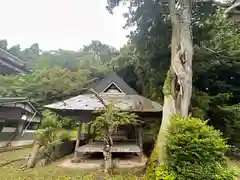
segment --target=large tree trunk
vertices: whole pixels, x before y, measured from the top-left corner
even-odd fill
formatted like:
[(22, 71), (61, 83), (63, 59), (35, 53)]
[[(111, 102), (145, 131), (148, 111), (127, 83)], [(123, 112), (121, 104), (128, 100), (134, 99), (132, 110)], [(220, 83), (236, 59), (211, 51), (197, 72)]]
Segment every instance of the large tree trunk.
[(111, 149), (113, 144), (112, 135), (113, 132), (115, 128), (112, 126), (111, 126), (107, 128), (107, 133), (105, 138), (104, 139), (104, 146), (103, 150), (104, 160), (104, 172), (107, 173), (108, 173), (109, 169), (113, 168), (112, 167), (112, 156)]
[(33, 148), (32, 152), (29, 157), (29, 158), (26, 163), (26, 164), (21, 167), (24, 168), (34, 168), (38, 160), (42, 158), (44, 154), (43, 153), (45, 152), (46, 148), (45, 146), (41, 146), (39, 142), (35, 142), (33, 146)]
[[(178, 3), (174, 0), (169, 0), (169, 7), (171, 16), (172, 28), (172, 38), (171, 49), (172, 53), (171, 60), (171, 66), (168, 72), (163, 89), (164, 93), (164, 100), (162, 121), (154, 151), (153, 152), (152, 157), (157, 158), (157, 161), (152, 159), (151, 161), (157, 162), (157, 166), (164, 164), (166, 159), (166, 147), (165, 149), (166, 141), (166, 131), (171, 124), (169, 118), (175, 114), (181, 115), (185, 117), (188, 116), (190, 101), (192, 93), (192, 62), (193, 50), (191, 28), (191, 12), (193, 0), (178, 0)], [(154, 166), (156, 167), (156, 163)]]
[(27, 168), (33, 168), (35, 165), (37, 160), (37, 156), (39, 152), (40, 148), (40, 145), (37, 143), (35, 143), (33, 149), (33, 150), (27, 162), (26, 167)]

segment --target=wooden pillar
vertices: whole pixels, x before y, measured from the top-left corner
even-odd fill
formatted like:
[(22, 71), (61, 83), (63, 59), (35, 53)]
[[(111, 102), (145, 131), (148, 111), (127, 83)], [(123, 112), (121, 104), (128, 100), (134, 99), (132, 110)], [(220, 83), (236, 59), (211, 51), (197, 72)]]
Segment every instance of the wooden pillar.
[(93, 142), (95, 142), (96, 134), (96, 126), (94, 126), (93, 137)]
[(88, 128), (87, 137), (87, 142), (85, 143), (89, 143), (90, 139), (91, 129), (91, 124), (88, 124)]
[(138, 144), (140, 148), (141, 153), (140, 151), (140, 158), (142, 162), (143, 158), (142, 160), (143, 156), (143, 130), (141, 124), (138, 128)]
[(82, 122), (80, 122), (78, 127), (77, 138), (75, 146), (74, 158), (74, 162), (77, 162), (78, 160), (78, 154), (77, 149), (79, 146), (81, 138), (82, 124)]
[(139, 133), (138, 128), (139, 127), (135, 126), (134, 127), (135, 136), (136, 144), (139, 144)]

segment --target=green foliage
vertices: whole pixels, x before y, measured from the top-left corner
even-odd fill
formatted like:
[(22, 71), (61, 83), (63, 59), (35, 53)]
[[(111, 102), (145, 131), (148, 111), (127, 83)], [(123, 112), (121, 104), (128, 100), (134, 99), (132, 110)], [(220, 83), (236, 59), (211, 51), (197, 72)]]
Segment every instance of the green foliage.
[(240, 149), (237, 132), (239, 128), (239, 113), (237, 113), (239, 108), (240, 84), (238, 80), (240, 77), (238, 72), (240, 68), (239, 64), (240, 60), (240, 45), (239, 41), (240, 37), (240, 29), (238, 25), (224, 17), (224, 9), (219, 8), (213, 16), (207, 18), (202, 24), (202, 29), (205, 29), (207, 38), (202, 39), (200, 47), (196, 49), (195, 62), (194, 69), (195, 73), (194, 80), (195, 92), (192, 99), (193, 111), (193, 116), (204, 117), (204, 119), (209, 119), (209, 123), (222, 132), (223, 132), (224, 136), (228, 138), (228, 143)]
[(153, 179), (157, 179), (155, 178), (159, 175), (157, 175), (158, 159), (158, 153), (159, 153), (157, 149), (158, 148), (154, 148), (152, 152), (150, 157), (149, 158), (147, 166), (146, 174), (144, 178), (144, 180)]
[(170, 173), (169, 174), (168, 168), (167, 170), (165, 166), (158, 166), (160, 167), (156, 168), (156, 179), (159, 180), (174, 180), (176, 179), (174, 175)]
[(73, 129), (77, 128), (77, 121), (74, 121), (73, 119), (66, 117), (59, 117), (59, 120), (62, 125), (62, 126), (64, 129), (73, 130)]
[(172, 81), (173, 79), (172, 74), (170, 69), (167, 74), (167, 76), (165, 80), (165, 82), (163, 88), (163, 93), (165, 96), (172, 95), (173, 95), (174, 91), (173, 93), (172, 86)]
[(63, 141), (68, 140), (72, 137), (71, 136), (70, 133), (62, 128), (62, 124), (61, 123), (58, 119), (59, 119), (57, 115), (54, 113), (48, 110), (45, 110), (43, 113), (44, 118), (43, 119), (40, 128), (36, 131), (37, 143), (38, 144), (43, 148), (44, 148), (43, 158), (44, 158), (48, 161), (50, 161), (58, 157), (59, 153), (57, 149), (56, 149)]
[(58, 133), (60, 129), (61, 131), (62, 125), (58, 120), (58, 116), (54, 113), (48, 110), (47, 110), (43, 112), (43, 119), (39, 128), (36, 132), (36, 136), (37, 136), (39, 142), (43, 145), (47, 145), (49, 144), (54, 145), (60, 143), (61, 139), (62, 139), (61, 136), (60, 137)]
[(24, 76), (0, 76), (0, 96), (24, 96), (29, 97), (43, 101), (52, 100), (71, 95), (76, 94), (84, 87), (87, 82), (88, 76), (87, 72), (80, 70), (73, 72), (69, 71), (68, 69), (64, 69), (55, 67), (50, 69), (38, 69), (31, 73), (27, 74)]
[(26, 61), (27, 67), (30, 71), (26, 74), (22, 76), (19, 75), (15, 76), (0, 76), (0, 96), (24, 96), (36, 99), (41, 102), (46, 103), (65, 98), (79, 94), (82, 88), (94, 78), (97, 78), (103, 74), (112, 70), (111, 63), (112, 58), (118, 55), (117, 50), (109, 45), (103, 44), (99, 41), (95, 41), (85, 46), (80, 51), (69, 51), (60, 49), (55, 51), (42, 51), (39, 47), (38, 43), (35, 43), (28, 48), (22, 51), (21, 50), (19, 44), (8, 49), (6, 40), (0, 40), (0, 46), (10, 52), (14, 55)]
[(144, 142), (148, 143), (152, 142), (156, 142), (155, 141), (157, 138), (157, 134), (158, 134), (161, 122), (160, 118), (159, 120), (153, 121), (154, 122), (149, 122), (144, 125), (143, 132)]
[(221, 137), (221, 133), (212, 127), (207, 125), (207, 121), (203, 121), (197, 118), (191, 117), (184, 118), (177, 115), (171, 118), (171, 126), (168, 130), (166, 138), (167, 142), (166, 145), (167, 151), (167, 155), (166, 164), (163, 165), (158, 161), (156, 148), (155, 148), (149, 161), (147, 170), (145, 178), (148, 179), (167, 180), (165, 179), (174, 180), (183, 180), (187, 179), (198, 180), (203, 180), (207, 179), (212, 180), (232, 180), (236, 179), (235, 173), (229, 170), (226, 165), (226, 160), (224, 154), (230, 148), (226, 144), (226, 140)]
[(112, 58), (118, 54), (117, 50), (113, 47), (110, 46), (106, 44), (104, 44), (97, 40), (95, 40), (90, 43), (91, 44), (85, 45), (84, 44), (83, 51), (83, 52), (90, 53), (92, 53), (94, 57), (93, 56), (93, 60), (98, 61), (100, 62), (95, 62), (100, 65), (101, 64), (107, 64), (111, 62)]
[(228, 137), (228, 142), (238, 148), (238, 152), (240, 148), (240, 136), (238, 132), (240, 131), (240, 104), (235, 104), (237, 105), (227, 106), (220, 106), (214, 109), (215, 110), (214, 114), (218, 114), (218, 116), (217, 116), (220, 120), (224, 122), (224, 124), (223, 125), (219, 124), (214, 125), (216, 126), (223, 131), (225, 135), (228, 135), (225, 137)]
[[(73, 70), (79, 68), (80, 66), (80, 58), (85, 55), (79, 52), (63, 50), (59, 49), (61, 50), (54, 51), (50, 51), (44, 52), (40, 55), (35, 57), (36, 58), (27, 58), (31, 60), (29, 60), (29, 68), (33, 69), (40, 68), (45, 68), (58, 67), (65, 68)], [(85, 57), (87, 56), (83, 57), (87, 60), (89, 60)]]
[[(224, 12), (226, 10), (218, 6), (212, 1), (205, 1), (200, 3), (196, 2), (193, 7), (192, 30), (193, 30), (194, 50), (193, 70), (194, 74), (193, 79), (193, 95), (190, 109), (192, 116), (204, 119), (209, 119), (209, 124), (223, 132), (229, 143), (234, 146), (240, 148), (237, 135), (239, 123), (239, 118), (234, 107), (237, 107), (240, 102), (240, 83), (239, 79), (240, 59), (240, 30), (239, 26), (225, 17)], [(117, 6), (124, 5), (129, 6), (129, 12), (125, 13), (126, 23), (126, 27), (130, 27), (134, 25), (137, 27), (135, 31), (131, 32), (129, 46), (122, 49), (120, 53), (119, 63), (124, 64), (124, 61), (134, 65), (135, 71), (138, 76), (136, 86), (139, 92), (148, 97), (163, 103), (163, 97), (162, 90), (166, 95), (171, 93), (169, 84), (165, 79), (170, 64), (171, 54), (169, 47), (171, 43), (171, 23), (169, 17), (168, 5), (154, 0), (145, 1), (129, 0), (130, 3), (121, 4), (120, 1), (108, 0), (109, 10), (111, 10)]]
[(167, 155), (168, 153), (167, 165), (170, 173), (174, 175), (177, 179), (181, 180), (190, 179), (199, 180), (210, 179), (214, 180), (227, 179), (236, 179), (233, 173), (226, 169), (225, 165), (225, 161), (224, 154), (230, 147), (226, 145), (226, 141), (221, 137), (221, 133), (212, 127), (207, 125), (207, 122), (204, 122), (197, 118), (190, 117), (186, 118), (183, 118), (179, 116), (174, 116), (171, 120), (172, 124), (168, 131), (167, 138)]
[(109, 131), (115, 131), (120, 125), (137, 124), (141, 122), (135, 118), (137, 118), (137, 116), (135, 114), (121, 111), (120, 110), (115, 108), (113, 104), (109, 104), (108, 106), (99, 112), (97, 112), (101, 114), (93, 121), (92, 125), (96, 127), (101, 136), (106, 136), (106, 133), (107, 135), (110, 128), (111, 130)]

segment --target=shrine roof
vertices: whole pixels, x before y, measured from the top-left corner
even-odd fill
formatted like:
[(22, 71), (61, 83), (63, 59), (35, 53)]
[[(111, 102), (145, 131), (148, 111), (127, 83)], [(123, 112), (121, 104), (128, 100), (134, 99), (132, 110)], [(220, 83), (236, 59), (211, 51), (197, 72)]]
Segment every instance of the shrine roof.
[(45, 108), (51, 109), (57, 111), (69, 110), (74, 111), (94, 111), (99, 110), (106, 107), (105, 105), (113, 104), (117, 108), (123, 111), (136, 112), (162, 112), (162, 105), (149, 99), (137, 94), (137, 92), (132, 88), (121, 78), (114, 72), (113, 72), (101, 80), (92, 84), (86, 88), (88, 90), (83, 93), (79, 95), (66, 100), (61, 101), (51, 104), (45, 106)]
[[(114, 94), (110, 95), (111, 94), (101, 94), (100, 97), (106, 105), (107, 104), (114, 104), (115, 107), (120, 109), (124, 111), (135, 112), (161, 112), (162, 110), (162, 105), (156, 102), (139, 95)], [(104, 108), (104, 104), (100, 101), (96, 95), (92, 94), (84, 94), (62, 101), (61, 101), (51, 104), (45, 106), (46, 108), (54, 110), (78, 110), (95, 111)]]

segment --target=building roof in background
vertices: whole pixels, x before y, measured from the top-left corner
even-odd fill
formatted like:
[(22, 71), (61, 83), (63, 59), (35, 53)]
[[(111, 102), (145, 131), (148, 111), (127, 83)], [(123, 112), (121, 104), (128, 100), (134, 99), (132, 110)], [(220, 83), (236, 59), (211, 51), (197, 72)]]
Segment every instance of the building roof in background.
[(12, 74), (25, 73), (26, 71), (25, 66), (26, 62), (16, 57), (4, 50), (0, 48), (0, 74)]

